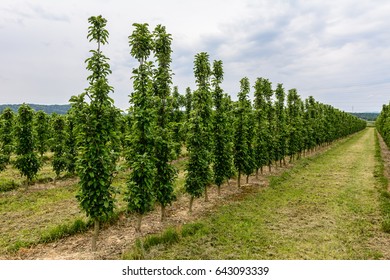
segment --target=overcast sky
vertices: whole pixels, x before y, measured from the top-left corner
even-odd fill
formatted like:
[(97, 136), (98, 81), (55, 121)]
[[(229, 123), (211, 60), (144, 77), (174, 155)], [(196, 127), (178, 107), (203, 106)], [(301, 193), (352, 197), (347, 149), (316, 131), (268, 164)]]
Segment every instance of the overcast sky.
[(289, 1), (285, 0), (135, 0), (33, 0), (0, 0), (0, 104), (17, 103), (66, 104), (72, 95), (79, 94), (87, 87), (85, 61), (94, 45), (87, 40), (88, 17), (102, 14), (108, 21), (107, 28), (110, 34), (109, 44), (103, 47), (103, 51), (110, 59), (112, 74), (109, 79), (116, 92), (112, 93), (116, 106), (122, 109), (128, 108), (128, 96), (132, 90), (131, 71), (138, 63), (129, 55), (128, 37), (133, 30), (132, 23), (148, 23), (152, 31), (157, 24), (164, 24), (173, 37), (173, 61), (174, 83), (182, 94), (187, 86), (195, 88), (193, 73), (194, 54), (204, 51), (209, 53), (211, 61), (218, 59), (223, 60), (225, 76), (223, 87), (235, 100), (239, 87), (239, 80), (245, 76), (249, 77), (252, 87), (257, 77), (268, 78), (276, 89), (277, 83), (283, 83), (286, 90), (296, 88), (303, 99), (311, 95), (318, 101), (346, 111), (363, 112), (380, 111), (383, 104), (388, 104), (390, 97), (390, 0)]

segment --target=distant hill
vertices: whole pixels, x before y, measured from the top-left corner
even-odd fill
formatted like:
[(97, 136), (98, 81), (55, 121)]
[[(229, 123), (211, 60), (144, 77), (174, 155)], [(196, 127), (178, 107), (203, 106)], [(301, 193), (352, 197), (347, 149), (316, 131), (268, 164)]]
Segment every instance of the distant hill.
[(368, 112), (364, 113), (349, 113), (351, 114), (365, 120), (370, 121), (375, 121), (376, 119), (379, 115), (379, 113), (373, 112)]
[[(66, 114), (70, 108), (72, 106), (68, 104), (64, 105), (47, 105), (31, 104), (27, 104), (30, 106), (36, 111), (42, 110), (48, 114), (56, 113), (59, 114)], [(3, 104), (5, 105), (0, 105), (0, 112), (2, 112), (6, 107), (10, 108), (15, 112), (17, 112), (19, 107), (22, 105), (20, 104)]]

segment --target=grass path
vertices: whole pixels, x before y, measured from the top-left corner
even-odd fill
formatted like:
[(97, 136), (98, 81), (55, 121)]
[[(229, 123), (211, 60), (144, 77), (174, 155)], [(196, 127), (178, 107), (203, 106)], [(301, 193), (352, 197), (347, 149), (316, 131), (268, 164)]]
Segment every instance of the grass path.
[(369, 128), (336, 145), (325, 153), (301, 161), (292, 169), (271, 181), (271, 186), (247, 199), (222, 207), (210, 217), (199, 222), (201, 230), (193, 236), (183, 238), (176, 244), (166, 247), (162, 245), (148, 251), (144, 258), (163, 259), (373, 259), (390, 258), (390, 236), (381, 230), (381, 217), (379, 193), (379, 184), (374, 174), (377, 163), (375, 156), (375, 130)]

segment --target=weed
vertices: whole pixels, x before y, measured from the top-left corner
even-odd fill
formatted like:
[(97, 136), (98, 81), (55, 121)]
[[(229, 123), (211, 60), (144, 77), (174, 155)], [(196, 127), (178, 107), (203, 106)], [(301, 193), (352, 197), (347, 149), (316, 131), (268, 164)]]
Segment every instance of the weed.
[(39, 243), (46, 243), (55, 241), (67, 236), (73, 235), (77, 233), (85, 232), (91, 225), (91, 222), (86, 222), (80, 219), (76, 219), (73, 223), (69, 224), (64, 224), (53, 227), (42, 235), (39, 241)]
[(15, 243), (8, 247), (8, 251), (13, 252), (15, 252), (22, 248), (27, 248), (31, 246), (32, 245), (34, 245), (30, 242), (26, 241), (18, 241), (20, 240), (16, 241)]
[(16, 183), (15, 181), (11, 180), (12, 181), (8, 181), (2, 182), (0, 184), (0, 192), (5, 192), (14, 190), (18, 188), (19, 186), (20, 188), (20, 184)]
[(200, 232), (201, 234), (206, 232), (206, 228), (204, 223), (200, 222), (195, 222), (197, 223), (185, 224), (183, 225), (181, 231), (181, 236), (184, 238), (190, 236), (192, 236)]
[(139, 260), (144, 259), (149, 250), (157, 246), (161, 245), (168, 246), (178, 242), (180, 239), (180, 235), (177, 229), (173, 228), (169, 228), (160, 234), (149, 235), (142, 239), (138, 238), (135, 243), (131, 251), (127, 253), (122, 256), (123, 259), (128, 259)]

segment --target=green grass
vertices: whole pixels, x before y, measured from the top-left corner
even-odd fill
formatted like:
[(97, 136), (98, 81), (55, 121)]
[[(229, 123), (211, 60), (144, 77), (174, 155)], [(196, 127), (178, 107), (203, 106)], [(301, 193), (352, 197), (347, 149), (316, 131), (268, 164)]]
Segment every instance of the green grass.
[(12, 180), (5, 180), (1, 178), (0, 179), (0, 192), (5, 192), (14, 190), (20, 187), (21, 185)]
[(41, 237), (37, 240), (18, 240), (12, 244), (7, 247), (8, 251), (13, 252), (19, 250), (20, 248), (27, 247), (41, 243), (47, 243), (58, 240), (65, 237), (78, 233), (84, 232), (92, 226), (91, 222), (80, 219), (76, 219), (74, 222), (66, 224), (62, 224), (54, 226), (42, 232)]
[[(13, 165), (13, 161), (16, 159), (14, 155), (11, 158), (11, 163), (7, 165), (6, 169), (0, 173), (0, 193), (9, 191), (17, 189), (21, 187), (25, 187), (27, 185), (26, 178), (22, 177), (17, 169)], [(52, 157), (52, 153), (49, 153), (43, 157), (41, 169), (39, 171), (37, 175), (33, 180), (33, 184), (43, 184), (53, 182), (56, 176), (54, 171), (52, 170), (51, 161)], [(63, 174), (60, 179), (65, 179), (74, 177), (68, 174)]]
[(166, 248), (170, 246), (179, 242), (183, 238), (189, 237), (193, 236), (197, 234), (199, 236), (204, 234), (207, 232), (205, 224), (200, 223), (193, 223), (189, 224), (185, 224), (180, 228), (173, 228), (171, 227), (158, 234), (149, 235), (141, 239), (137, 239), (134, 245), (131, 250), (125, 253), (121, 258), (126, 259), (138, 260), (145, 259), (145, 256), (153, 254), (157, 252), (158, 253), (162, 248)]
[(22, 188), (16, 191), (5, 193), (0, 196), (0, 224), (1, 228), (0, 241), (0, 252), (11, 251), (17, 249), (24, 244), (34, 244), (42, 242), (47, 242), (51, 239), (56, 239), (48, 236), (64, 236), (65, 234), (54, 233), (61, 231), (70, 233), (72, 231), (64, 228), (70, 228), (78, 220), (82, 220), (85, 224), (87, 220), (85, 216), (79, 209), (75, 197), (77, 185), (75, 184), (66, 186), (48, 189), (40, 190)]
[(380, 195), (377, 188), (378, 183), (374, 174), (376, 162), (374, 130), (370, 128), (345, 140), (341, 141), (325, 153), (298, 161), (294, 167), (279, 176), (271, 178), (270, 187), (249, 196), (242, 200), (220, 207), (211, 216), (197, 221), (202, 225), (202, 234), (183, 236), (176, 242), (170, 245), (157, 246), (158, 250), (144, 251), (142, 257), (146, 259), (376, 259), (384, 257), (381, 249), (372, 245), (372, 238), (381, 234), (380, 212)]

